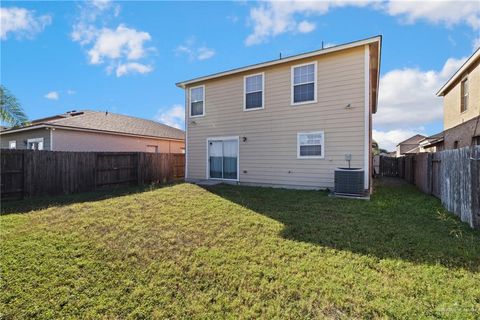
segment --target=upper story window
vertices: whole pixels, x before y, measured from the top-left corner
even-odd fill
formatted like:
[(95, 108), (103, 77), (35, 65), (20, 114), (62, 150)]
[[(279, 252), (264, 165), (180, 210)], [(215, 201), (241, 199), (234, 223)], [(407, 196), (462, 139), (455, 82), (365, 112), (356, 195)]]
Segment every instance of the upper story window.
[(16, 149), (16, 142), (14, 139), (13, 141), (9, 141), (9, 149)]
[(199, 87), (194, 87), (190, 88), (190, 117), (197, 117), (202, 116), (206, 113), (204, 112), (205, 106), (205, 97), (204, 99), (205, 91), (205, 86), (197, 86)]
[(259, 109), (264, 109), (264, 73), (263, 73), (253, 75), (244, 77), (244, 111)]
[(468, 108), (468, 96), (469, 92), (468, 91), (468, 78), (465, 78), (461, 83), (461, 112), (463, 112), (467, 110)]
[(316, 85), (317, 63), (315, 62), (313, 63), (303, 64), (301, 65), (293, 66), (291, 71), (292, 85), (291, 93), (292, 97), (291, 101), (292, 105), (305, 103), (316, 102)]
[(324, 131), (317, 131), (319, 132), (299, 133), (297, 135), (297, 158), (324, 158)]

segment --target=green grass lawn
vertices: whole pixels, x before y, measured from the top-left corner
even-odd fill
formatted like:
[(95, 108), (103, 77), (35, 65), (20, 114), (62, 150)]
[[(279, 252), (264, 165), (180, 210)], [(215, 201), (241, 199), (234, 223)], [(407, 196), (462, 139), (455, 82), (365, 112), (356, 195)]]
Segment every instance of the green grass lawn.
[(480, 231), (474, 231), (444, 210), (437, 199), (424, 195), (410, 185), (379, 186), (370, 201), (331, 198), (323, 191), (302, 191), (221, 185), (206, 189), (192, 184), (179, 184), (157, 189), (82, 195), (57, 198), (56, 204), (44, 208), (45, 200), (5, 204), (1, 218), (1, 242), (0, 319), (35, 318), (219, 318), (309, 319), (314, 318), (478, 318), (480, 311)]

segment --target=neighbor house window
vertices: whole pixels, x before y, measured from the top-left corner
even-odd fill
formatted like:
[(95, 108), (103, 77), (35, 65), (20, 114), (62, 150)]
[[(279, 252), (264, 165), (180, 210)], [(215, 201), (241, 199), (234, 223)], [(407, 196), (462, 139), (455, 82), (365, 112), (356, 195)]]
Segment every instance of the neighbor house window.
[(198, 87), (194, 87), (190, 89), (190, 116), (193, 117), (203, 116), (204, 114), (205, 100), (204, 98), (205, 88), (204, 86), (200, 86)]
[(468, 108), (468, 78), (465, 78), (461, 83), (461, 112), (463, 112), (467, 110)]
[(293, 66), (291, 71), (292, 85), (291, 96), (292, 94), (292, 104), (298, 104), (312, 102), (316, 102), (316, 72), (317, 66), (316, 62), (312, 63), (295, 66)]
[(9, 149), (16, 149), (16, 141), (9, 141)]
[(297, 135), (297, 158), (324, 158), (324, 131), (317, 131), (319, 132), (299, 133)]
[(147, 145), (146, 148), (146, 152), (151, 153), (158, 153), (158, 146), (154, 145)]
[(244, 79), (244, 109), (246, 110), (263, 109), (264, 105), (264, 74), (255, 74), (257, 75), (246, 76)]
[(473, 137), (472, 140), (472, 145), (480, 145), (480, 136), (475, 136), (477, 137)]
[(27, 148), (31, 150), (43, 150), (44, 146), (44, 139), (42, 138), (34, 138), (32, 139), (28, 139), (27, 142)]

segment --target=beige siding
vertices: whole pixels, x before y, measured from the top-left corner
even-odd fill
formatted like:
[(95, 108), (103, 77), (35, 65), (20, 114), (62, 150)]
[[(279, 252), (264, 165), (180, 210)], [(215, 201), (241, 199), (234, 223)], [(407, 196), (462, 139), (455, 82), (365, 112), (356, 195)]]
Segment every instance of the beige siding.
[(26, 149), (27, 147), (26, 141), (29, 139), (40, 138), (44, 138), (44, 143), (43, 150), (50, 150), (50, 130), (46, 128), (38, 128), (40, 129), (27, 130), (18, 132), (10, 133), (3, 133), (0, 137), (1, 148), (9, 148), (9, 141), (16, 141), (16, 149)]
[[(205, 116), (189, 119), (187, 114), (188, 138), (187, 179), (206, 179), (206, 141), (208, 137), (240, 136), (239, 177), (240, 183), (250, 183), (312, 187), (334, 187), (334, 167), (346, 166), (345, 154), (352, 154), (352, 167), (365, 167), (365, 51), (364, 47), (358, 47), (353, 49), (252, 71), (211, 80), (193, 85), (205, 84)], [(291, 106), (291, 66), (317, 60), (317, 103)], [(265, 71), (265, 110), (243, 112), (243, 76)], [(325, 131), (325, 159), (297, 159), (297, 132)], [(346, 109), (346, 104), (351, 104), (352, 108)], [(243, 142), (241, 137), (246, 137), (247, 141)]]
[(469, 85), (469, 92), (468, 107), (465, 112), (460, 112), (461, 98), (461, 88), (460, 81), (457, 82), (452, 89), (445, 94), (444, 99), (444, 130), (451, 128), (480, 115), (480, 63), (478, 62), (459, 78), (462, 79), (468, 75)]
[(147, 152), (147, 146), (158, 146), (158, 153), (183, 153), (184, 142), (172, 141), (139, 137), (127, 136), (99, 133), (81, 131), (54, 129), (53, 134), (53, 150), (58, 151), (100, 151), (123, 152)]

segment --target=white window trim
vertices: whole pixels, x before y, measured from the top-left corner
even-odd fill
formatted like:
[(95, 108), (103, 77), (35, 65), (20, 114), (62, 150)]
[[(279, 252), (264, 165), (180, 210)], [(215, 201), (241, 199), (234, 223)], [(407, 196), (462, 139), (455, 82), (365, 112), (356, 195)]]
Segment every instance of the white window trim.
[[(206, 113), (206, 96), (205, 85), (199, 85), (201, 86), (190, 87), (189, 89), (188, 106), (189, 114), (189, 118), (193, 118), (204, 117)], [(192, 115), (191, 104), (191, 93), (193, 89), (197, 89), (195, 88), (203, 88), (203, 111), (201, 115)]]
[[(301, 132), (297, 133), (297, 159), (324, 159), (325, 157), (325, 136), (324, 131), (315, 131), (311, 132)], [(301, 156), (300, 153), (300, 136), (306, 134), (321, 134), (322, 136), (321, 147), (322, 145), (322, 155), (320, 156)]]
[[(243, 110), (246, 111), (253, 111), (265, 109), (265, 92), (264, 88), (265, 80), (265, 74), (266, 73), (262, 72), (261, 73), (251, 74), (244, 76), (244, 83), (243, 102)], [(260, 75), (263, 76), (262, 77), (262, 91), (261, 89), (262, 95), (262, 107), (252, 108), (247, 109), (246, 106), (246, 93), (247, 95), (246, 88), (246, 84), (247, 78)], [(255, 91), (253, 92), (248, 92), (251, 93), (258, 92), (260, 91)]]
[[(239, 140), (239, 136), (228, 136), (224, 137), (210, 137), (206, 139), (206, 179), (209, 180), (233, 181), (234, 181), (238, 182), (240, 177), (240, 167), (239, 169), (240, 157), (239, 147), (240, 145)], [(237, 179), (212, 178), (210, 177), (209, 158), (209, 142), (212, 141), (231, 141), (233, 140), (237, 141)]]
[(29, 143), (42, 142), (42, 149), (40, 150), (45, 150), (44, 139), (45, 138), (32, 138), (27, 140), (27, 149), (29, 149), (29, 145), (28, 145)]
[[(11, 140), (13, 141), (9, 141), (8, 146), (10, 147), (8, 148), (12, 150), (16, 149), (16, 140)], [(14, 146), (12, 149), (11, 145), (13, 142)]]
[[(317, 88), (318, 84), (317, 77), (317, 61), (312, 61), (314, 62), (302, 63), (304, 64), (293, 65), (291, 68), (291, 106), (292, 106), (315, 103), (317, 102)], [(310, 65), (313, 64), (314, 66), (314, 100), (310, 101), (296, 102), (295, 104), (294, 99), (294, 69), (298, 67), (307, 66), (305, 65)]]

